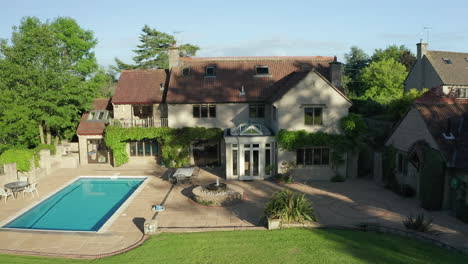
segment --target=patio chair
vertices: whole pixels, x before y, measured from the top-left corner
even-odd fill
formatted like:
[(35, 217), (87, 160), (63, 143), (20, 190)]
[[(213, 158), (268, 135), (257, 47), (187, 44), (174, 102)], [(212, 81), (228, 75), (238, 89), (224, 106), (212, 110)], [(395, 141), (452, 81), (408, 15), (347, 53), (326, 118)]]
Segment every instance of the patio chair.
[(39, 196), (37, 188), (37, 183), (33, 183), (35, 184), (32, 184), (24, 188), (23, 192), (22, 190), (23, 196), (23, 198), (25, 193), (31, 193), (32, 197), (34, 197), (34, 192), (36, 192), (37, 196)]
[(198, 179), (200, 174), (200, 169), (197, 165), (194, 169), (192, 176), (193, 179)]
[(5, 203), (6, 203), (8, 197), (11, 196), (12, 196), (14, 200), (15, 198), (13, 192), (10, 190), (6, 190), (2, 188), (0, 188), (0, 197), (4, 197)]
[(19, 177), (19, 181), (22, 181), (27, 182), (28, 181), (28, 177), (24, 176), (20, 176), (22, 177)]
[(182, 184), (186, 182), (190, 182), (191, 180), (191, 178), (186, 176), (186, 175), (181, 174), (177, 174), (173, 176), (176, 180), (176, 184)]

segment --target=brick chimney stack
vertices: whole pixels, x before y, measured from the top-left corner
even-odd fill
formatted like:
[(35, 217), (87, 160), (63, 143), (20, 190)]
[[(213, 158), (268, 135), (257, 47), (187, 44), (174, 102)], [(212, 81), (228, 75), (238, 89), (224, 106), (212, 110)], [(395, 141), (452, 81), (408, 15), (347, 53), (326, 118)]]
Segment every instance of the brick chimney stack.
[(342, 81), (343, 69), (343, 65), (342, 63), (337, 61), (337, 57), (335, 55), (334, 60), (334, 61), (330, 63), (330, 70), (329, 68), (330, 74), (330, 82), (336, 87), (341, 89), (342, 87)]
[(175, 41), (169, 49), (168, 48), (168, 52), (169, 70), (170, 70), (174, 67), (178, 67), (179, 65), (180, 57), (180, 53), (179, 49), (176, 44), (176, 42)]

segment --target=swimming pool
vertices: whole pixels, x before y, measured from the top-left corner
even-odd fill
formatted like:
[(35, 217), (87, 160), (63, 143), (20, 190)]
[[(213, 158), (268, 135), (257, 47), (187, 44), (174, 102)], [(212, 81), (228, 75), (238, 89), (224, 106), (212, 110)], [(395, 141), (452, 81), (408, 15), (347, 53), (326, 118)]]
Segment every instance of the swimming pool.
[(123, 178), (107, 177), (91, 178), (87, 177), (78, 179), (48, 198), (3, 226), (5, 228), (49, 230), (84, 231), (98, 231), (106, 222), (136, 190), (144, 181), (145, 177), (131, 178)]

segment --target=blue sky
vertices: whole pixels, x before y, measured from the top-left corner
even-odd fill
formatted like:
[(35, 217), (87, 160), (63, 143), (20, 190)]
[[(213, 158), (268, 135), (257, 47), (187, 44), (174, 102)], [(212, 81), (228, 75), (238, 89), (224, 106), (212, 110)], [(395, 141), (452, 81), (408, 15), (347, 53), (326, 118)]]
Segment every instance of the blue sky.
[(197, 56), (239, 56), (292, 55), (311, 56), (315, 55), (330, 56), (337, 55), (341, 61), (350, 47), (356, 45), (371, 54), (375, 48), (383, 48), (392, 44), (405, 45), (415, 51), (415, 45), (421, 38), (426, 39), (425, 27), (430, 27), (429, 49), (468, 52), (468, 24), (466, 20), (468, 1), (418, 1), (399, 0), (387, 1), (313, 1), (274, 1), (246, 1), (242, 0), (228, 1), (199, 0), (195, 1), (125, 1), (115, 0), (111, 1), (85, 0), (74, 1), (58, 0), (16, 0), (12, 1), (2, 0), (0, 12), (0, 38), (11, 38), (12, 26), (19, 25), (22, 16), (36, 16), (42, 20), (51, 19), (60, 16), (68, 16), (74, 18), (82, 27), (93, 31), (99, 42), (95, 49), (98, 62), (105, 66), (113, 64), (113, 58), (118, 57), (130, 63), (142, 27), (146, 24), (168, 33), (177, 32), (178, 43), (192, 43), (202, 47)]

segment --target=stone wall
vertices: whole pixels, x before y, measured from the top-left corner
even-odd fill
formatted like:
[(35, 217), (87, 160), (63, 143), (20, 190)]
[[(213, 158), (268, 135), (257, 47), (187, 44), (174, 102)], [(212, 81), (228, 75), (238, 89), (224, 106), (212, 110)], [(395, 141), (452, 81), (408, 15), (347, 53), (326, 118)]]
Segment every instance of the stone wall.
[(76, 144), (71, 143), (69, 144), (61, 144), (56, 147), (57, 150), (55, 155), (51, 155), (50, 150), (46, 149), (39, 151), (39, 165), (37, 168), (34, 160), (30, 160), (31, 166), (31, 170), (27, 172), (19, 172), (15, 163), (0, 165), (4, 167), (4, 173), (0, 175), (0, 187), (10, 182), (21, 180), (26, 177), (28, 182), (35, 182), (39, 179), (48, 175), (56, 171), (61, 168), (77, 168), (79, 165), (79, 154), (72, 151)]

